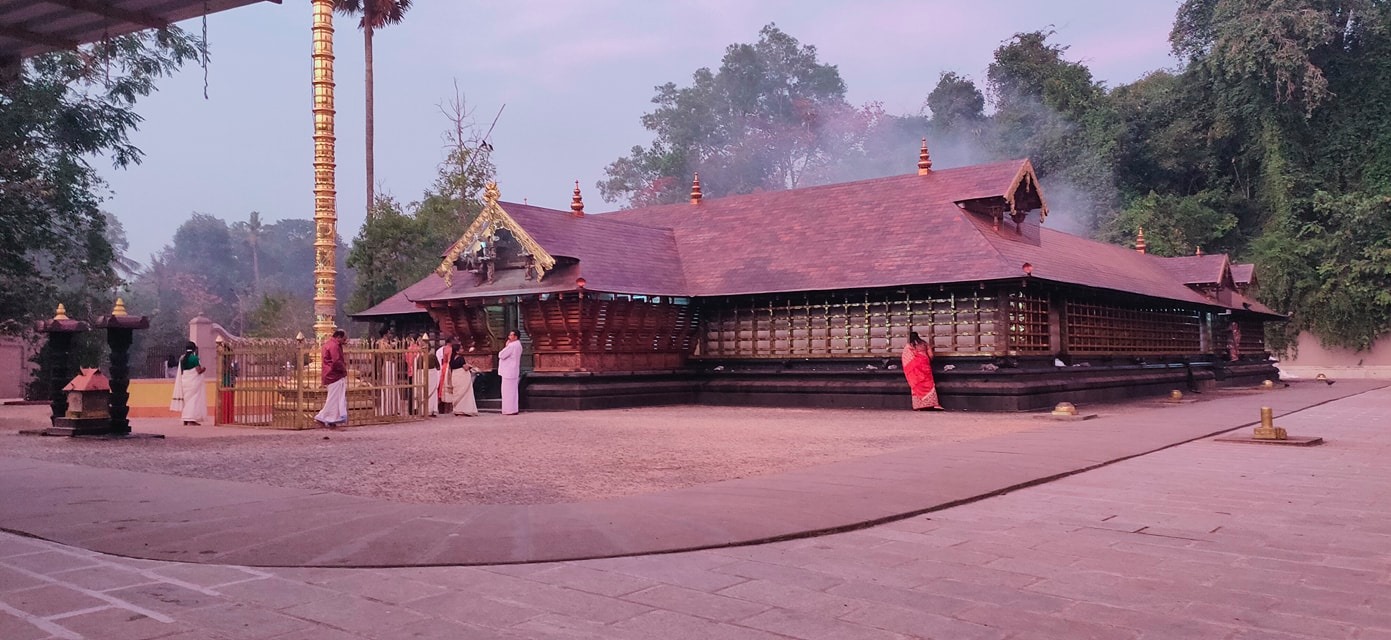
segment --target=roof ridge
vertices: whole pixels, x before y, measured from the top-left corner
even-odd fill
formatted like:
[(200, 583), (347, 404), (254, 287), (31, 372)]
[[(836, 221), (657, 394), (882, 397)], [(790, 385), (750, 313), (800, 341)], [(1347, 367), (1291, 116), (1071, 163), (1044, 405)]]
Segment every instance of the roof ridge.
[[(711, 204), (723, 204), (732, 199), (758, 197), (777, 197), (781, 194), (799, 193), (836, 188), (853, 187), (879, 182), (898, 180), (906, 181), (912, 179), (920, 180), (925, 177), (914, 172), (839, 182), (736, 194), (714, 197), (707, 195), (703, 197), (699, 205), (691, 205), (685, 202), (668, 203), (602, 212), (593, 215), (600, 217), (612, 214), (626, 215), (642, 211), (656, 212), (672, 211), (679, 207), (688, 207), (693, 209)], [(996, 167), (1031, 164), (1028, 158), (1014, 158), (1004, 160), (939, 169), (934, 168), (927, 176), (975, 171)], [(631, 219), (618, 220), (631, 223)]]
[[(617, 224), (661, 231), (672, 231), (672, 227), (667, 227), (641, 223), (636, 221), (616, 218), (606, 218), (611, 213), (618, 213), (618, 211), (608, 212), (586, 213), (584, 220), (603, 220), (602, 224)], [(541, 206), (500, 201), (498, 205), (518, 205), (540, 210), (549, 213), (553, 213), (572, 218), (573, 214), (565, 211)]]

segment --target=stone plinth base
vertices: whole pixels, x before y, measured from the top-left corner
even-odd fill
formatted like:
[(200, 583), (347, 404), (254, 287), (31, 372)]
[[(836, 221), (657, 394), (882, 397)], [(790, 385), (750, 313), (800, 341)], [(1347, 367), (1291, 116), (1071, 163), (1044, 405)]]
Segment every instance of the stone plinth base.
[[(692, 361), (686, 368), (664, 371), (615, 372), (531, 373), (522, 379), (521, 405), (524, 410), (573, 410), (679, 404), (701, 404), (726, 406), (819, 407), (907, 410), (912, 407), (907, 385), (895, 357), (886, 359), (727, 361)], [(1092, 366), (1060, 367), (1031, 365), (1014, 368), (986, 368), (991, 358), (953, 358), (934, 364), (936, 369), (951, 363), (953, 369), (934, 372), (942, 405), (949, 410), (988, 411), (1033, 411), (1052, 408), (1060, 402), (1089, 403), (1125, 401), (1167, 393), (1178, 387), (1190, 393), (1215, 390), (1219, 385), (1214, 368), (1227, 366), (1220, 363), (1170, 364), (1099, 363)], [(1264, 379), (1275, 371), (1266, 364), (1243, 365), (1247, 377)], [(1223, 377), (1237, 381), (1243, 380), (1223, 369)]]
[(65, 436), (103, 435), (117, 433), (113, 428), (109, 416), (77, 418), (62, 417), (53, 419), (53, 426), (43, 431), (44, 435)]
[(18, 435), (41, 436), (62, 436), (83, 439), (110, 440), (141, 439), (165, 439), (165, 435), (161, 434), (133, 433), (112, 433), (80, 434), (76, 435), (56, 432), (52, 428), (41, 430), (20, 430)]
[(1228, 436), (1213, 439), (1218, 442), (1226, 442), (1260, 444), (1294, 446), (1315, 446), (1323, 443), (1323, 439), (1318, 437), (1290, 436), (1284, 440), (1270, 439), (1260, 439), (1249, 436)]

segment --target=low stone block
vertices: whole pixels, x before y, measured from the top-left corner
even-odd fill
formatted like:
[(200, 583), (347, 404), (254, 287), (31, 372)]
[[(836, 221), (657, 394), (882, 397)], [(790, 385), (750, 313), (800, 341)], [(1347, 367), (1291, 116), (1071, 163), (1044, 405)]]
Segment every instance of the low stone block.
[(1315, 446), (1323, 443), (1323, 439), (1319, 437), (1297, 436), (1290, 436), (1285, 439), (1277, 439), (1257, 438), (1250, 436), (1227, 436), (1215, 438), (1214, 441), (1221, 442), (1227, 442), (1261, 444), (1274, 445), (1297, 446)]

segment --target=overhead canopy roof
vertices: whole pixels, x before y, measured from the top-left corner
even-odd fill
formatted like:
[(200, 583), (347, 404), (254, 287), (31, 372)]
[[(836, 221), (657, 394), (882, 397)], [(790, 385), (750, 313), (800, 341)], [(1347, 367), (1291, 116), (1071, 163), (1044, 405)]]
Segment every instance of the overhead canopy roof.
[(278, 2), (281, 0), (0, 0), (0, 64), (13, 63), (24, 58), (52, 51), (68, 49), (107, 38), (153, 28), (162, 28), (179, 21), (263, 1)]

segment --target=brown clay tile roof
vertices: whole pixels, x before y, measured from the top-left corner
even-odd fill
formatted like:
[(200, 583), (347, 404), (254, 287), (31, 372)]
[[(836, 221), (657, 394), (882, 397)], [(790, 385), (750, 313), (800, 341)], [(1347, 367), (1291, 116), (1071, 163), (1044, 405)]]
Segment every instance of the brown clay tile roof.
[(1240, 263), (1230, 265), (1231, 274), (1234, 282), (1238, 285), (1246, 285), (1251, 283), (1254, 277), (1254, 271), (1255, 265), (1251, 263)]
[[(626, 222), (615, 217), (590, 215), (575, 217), (572, 213), (513, 203), (500, 203), (503, 209), (553, 256), (579, 259), (579, 270), (565, 281), (571, 291), (576, 277), (586, 278), (588, 290), (607, 292), (658, 295), (683, 295), (686, 285), (680, 252), (671, 230)], [(556, 276), (548, 273), (544, 280), (549, 281)]]
[(1225, 281), (1225, 276), (1230, 264), (1227, 254), (1208, 254), (1202, 255), (1171, 257), (1154, 256), (1163, 263), (1176, 279), (1185, 284), (1192, 285), (1218, 285)]
[(416, 305), (414, 301), (444, 289), (444, 279), (432, 273), (430, 275), (372, 307), (357, 313), (349, 314), (349, 318), (368, 320), (379, 317), (426, 312)]
[(597, 216), (673, 229), (684, 269), (688, 295), (704, 296), (888, 286), (987, 279), (1016, 275), (952, 202), (1000, 195), (1024, 166), (1023, 160), (984, 165), (830, 185), (704, 200), (699, 205), (679, 204), (623, 211)]
[[(1033, 211), (1019, 228), (1007, 216), (996, 230), (988, 217), (964, 210), (957, 202), (1000, 196), (1031, 166), (1024, 159), (846, 183), (721, 198), (574, 217), (570, 212), (505, 202), (502, 208), (554, 257), (565, 259), (539, 283), (521, 280), (519, 273), (499, 272), (496, 283), (479, 286), (470, 274), (459, 274), (448, 289), (439, 277), (431, 275), (398, 296), (414, 301), (574, 290), (576, 278), (583, 277), (589, 291), (695, 297), (999, 280), (1022, 278), (1024, 262), (1033, 265), (1033, 278), (1211, 306), (1227, 306), (1184, 285), (1188, 282), (1219, 282), (1228, 260), (1224, 255), (1164, 259), (1048, 229)], [(357, 316), (381, 315), (379, 308), (404, 308), (397, 296)]]
[(1021, 228), (1006, 219), (996, 231), (990, 222), (981, 217), (963, 212), (1009, 266), (1006, 277), (1021, 277), (1025, 262), (1032, 266), (1032, 278), (1092, 287), (1212, 306), (1212, 301), (1175, 280), (1165, 268), (1151, 256), (1123, 247), (1094, 241), (1066, 233), (1052, 230), (1027, 219)]
[(1231, 291), (1227, 292), (1223, 292), (1226, 305), (1230, 309), (1271, 316), (1281, 319), (1286, 317), (1256, 300), (1236, 291)]

